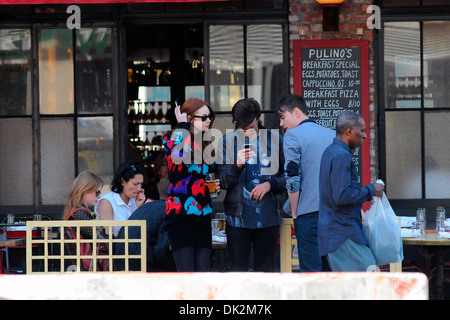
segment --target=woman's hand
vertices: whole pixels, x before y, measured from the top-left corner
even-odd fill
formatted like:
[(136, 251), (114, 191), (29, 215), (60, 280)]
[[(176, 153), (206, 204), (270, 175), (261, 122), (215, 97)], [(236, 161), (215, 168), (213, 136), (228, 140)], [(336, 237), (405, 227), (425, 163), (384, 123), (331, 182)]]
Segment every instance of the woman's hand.
[(176, 118), (178, 123), (183, 122), (188, 122), (187, 115), (187, 113), (181, 113), (181, 106), (177, 106), (174, 111), (175, 113)]
[(136, 197), (136, 198), (135, 202), (136, 200), (137, 207), (139, 207), (143, 205), (146, 199), (146, 197), (144, 193), (144, 189), (141, 189), (141, 190)]

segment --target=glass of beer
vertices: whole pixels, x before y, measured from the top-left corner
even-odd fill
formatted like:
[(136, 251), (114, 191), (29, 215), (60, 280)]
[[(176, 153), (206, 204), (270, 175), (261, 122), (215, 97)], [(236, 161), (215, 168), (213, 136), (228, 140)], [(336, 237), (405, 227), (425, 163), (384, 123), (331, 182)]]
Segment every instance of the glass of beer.
[(215, 177), (217, 176), (213, 173), (206, 175), (206, 184), (210, 194), (211, 199), (217, 198), (219, 196), (220, 186), (220, 180)]
[(219, 213), (215, 213), (215, 219), (218, 220), (219, 224), (219, 231), (220, 235), (225, 236), (225, 230), (226, 226), (225, 213), (221, 212), (217, 212)]

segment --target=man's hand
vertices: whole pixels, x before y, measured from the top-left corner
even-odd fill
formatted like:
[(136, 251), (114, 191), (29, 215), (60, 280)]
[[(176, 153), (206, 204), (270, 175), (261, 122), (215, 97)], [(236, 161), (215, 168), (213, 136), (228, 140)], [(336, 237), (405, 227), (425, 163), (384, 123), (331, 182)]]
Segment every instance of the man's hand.
[(263, 196), (269, 192), (271, 187), (269, 182), (267, 181), (264, 182), (254, 187), (251, 192), (249, 196), (249, 197), (254, 199), (258, 201), (262, 200)]
[(381, 198), (383, 194), (384, 190), (384, 184), (376, 183), (372, 184), (375, 186), (375, 192), (374, 196), (377, 197)]
[(237, 161), (236, 163), (239, 168), (241, 168), (245, 163), (247, 161), (252, 157), (255, 156), (255, 152), (249, 149), (249, 148), (246, 148), (239, 150), (237, 154)]

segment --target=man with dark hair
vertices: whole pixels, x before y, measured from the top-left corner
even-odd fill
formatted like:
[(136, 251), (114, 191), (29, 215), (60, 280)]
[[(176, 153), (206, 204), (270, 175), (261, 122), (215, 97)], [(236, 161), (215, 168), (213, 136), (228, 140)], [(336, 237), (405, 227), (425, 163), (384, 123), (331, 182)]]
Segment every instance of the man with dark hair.
[(320, 126), (308, 117), (308, 111), (306, 101), (300, 96), (293, 94), (282, 99), (278, 104), (277, 111), (280, 120), (280, 124), (286, 131), (283, 140), (283, 146), (285, 161), (285, 175), (290, 204), (298, 247), (300, 267), (300, 272), (316, 272), (328, 269), (327, 262), (319, 255), (317, 233), (319, 202), (319, 170), (322, 153), (332, 142), (336, 134), (333, 130)]
[(375, 259), (369, 247), (362, 230), (361, 211), (362, 203), (369, 200), (374, 196), (381, 197), (385, 186), (376, 182), (359, 188), (357, 171), (351, 154), (360, 147), (366, 137), (366, 125), (363, 117), (359, 114), (349, 111), (345, 111), (337, 118), (336, 127), (336, 137), (333, 142), (323, 153), (320, 169), (320, 193), (319, 226), (318, 230), (319, 238), (319, 251), (322, 256), (327, 256), (332, 271), (367, 271), (369, 266), (376, 265)]
[[(283, 161), (279, 151), (283, 137), (276, 132), (264, 128), (260, 121), (261, 110), (258, 102), (253, 98), (239, 100), (233, 107), (232, 112), (233, 122), (236, 126), (236, 130), (228, 133), (219, 141), (217, 152), (218, 173), (222, 189), (226, 190), (224, 205), (226, 216), (227, 247), (230, 253), (231, 271), (249, 271), (250, 263), (250, 252), (253, 247), (253, 271), (266, 272), (275, 272), (276, 249), (281, 219), (277, 211), (277, 205), (273, 193), (281, 193), (284, 189)], [(274, 170), (266, 170), (271, 166)]]

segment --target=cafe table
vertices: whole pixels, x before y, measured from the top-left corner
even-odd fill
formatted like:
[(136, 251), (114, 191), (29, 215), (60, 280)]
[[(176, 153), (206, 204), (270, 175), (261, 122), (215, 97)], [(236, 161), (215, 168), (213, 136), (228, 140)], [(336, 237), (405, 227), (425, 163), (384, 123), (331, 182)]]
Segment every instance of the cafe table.
[[(444, 255), (450, 247), (450, 238), (443, 237), (441, 236), (433, 230), (426, 230), (426, 232), (416, 237), (403, 237), (402, 240), (404, 245), (418, 246), (418, 252), (424, 256), (426, 260), (426, 274), (430, 280), (433, 269), (436, 268), (436, 279), (435, 283), (436, 295), (439, 299), (444, 299), (444, 292), (443, 288), (444, 282)], [(434, 265), (432, 258), (435, 257)]]

